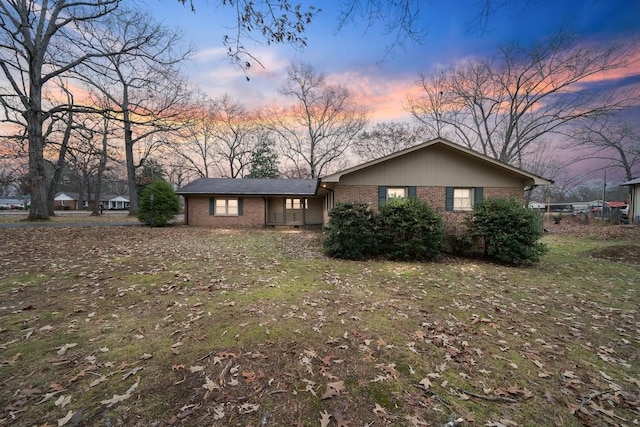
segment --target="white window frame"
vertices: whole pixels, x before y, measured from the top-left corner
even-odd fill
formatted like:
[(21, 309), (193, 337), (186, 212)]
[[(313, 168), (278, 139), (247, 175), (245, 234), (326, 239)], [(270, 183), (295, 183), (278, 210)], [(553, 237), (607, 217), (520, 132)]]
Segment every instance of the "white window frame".
[(239, 216), (239, 198), (215, 198), (214, 203), (214, 216)]
[(285, 208), (289, 210), (300, 209), (306, 209), (307, 207), (307, 201), (306, 199), (296, 198), (286, 198), (285, 201)]
[(474, 188), (454, 188), (453, 201), (453, 211), (469, 211), (473, 210), (474, 200)]
[(387, 200), (396, 199), (402, 199), (407, 198), (407, 194), (408, 192), (406, 187), (387, 187)]

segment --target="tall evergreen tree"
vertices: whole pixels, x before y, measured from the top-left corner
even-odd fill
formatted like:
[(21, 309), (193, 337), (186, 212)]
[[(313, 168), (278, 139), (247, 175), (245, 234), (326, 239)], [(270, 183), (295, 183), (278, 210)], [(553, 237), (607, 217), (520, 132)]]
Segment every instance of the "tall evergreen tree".
[(277, 178), (280, 174), (278, 168), (279, 161), (278, 156), (274, 148), (274, 143), (272, 139), (267, 136), (260, 135), (259, 140), (251, 154), (250, 165), (250, 172), (245, 178)]

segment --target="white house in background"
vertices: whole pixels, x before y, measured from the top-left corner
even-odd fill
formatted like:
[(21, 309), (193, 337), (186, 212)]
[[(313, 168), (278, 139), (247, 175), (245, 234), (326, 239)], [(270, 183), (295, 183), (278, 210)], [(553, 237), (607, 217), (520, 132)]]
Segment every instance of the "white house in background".
[(129, 208), (130, 201), (128, 196), (104, 196), (107, 197), (112, 197), (102, 206), (106, 209), (110, 209), (121, 210)]
[(631, 199), (629, 207), (629, 217), (634, 225), (640, 225), (640, 178), (636, 178), (629, 181), (623, 183), (620, 185), (629, 186), (631, 191)]
[[(79, 206), (79, 194), (72, 192), (58, 192), (54, 199), (54, 209), (77, 210), (86, 209), (90, 209), (91, 202), (85, 199), (82, 206)], [(120, 210), (129, 209), (129, 197), (125, 195), (102, 195), (100, 199), (103, 209)]]
[(27, 203), (26, 199), (20, 198), (0, 198), (0, 210), (20, 209), (24, 209), (25, 202), (26, 203)]

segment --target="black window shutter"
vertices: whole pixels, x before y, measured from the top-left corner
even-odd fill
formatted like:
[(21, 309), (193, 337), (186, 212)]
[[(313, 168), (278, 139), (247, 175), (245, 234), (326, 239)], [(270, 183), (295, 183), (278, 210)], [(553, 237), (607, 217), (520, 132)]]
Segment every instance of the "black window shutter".
[(387, 193), (387, 187), (385, 186), (379, 186), (378, 189), (378, 208), (379, 208), (386, 203)]
[(409, 186), (408, 189), (408, 198), (417, 198), (417, 190), (416, 186)]
[(240, 198), (238, 200), (238, 216), (242, 216), (243, 214), (243, 200), (244, 199)]
[(210, 198), (209, 201), (209, 214), (211, 215), (215, 215), (215, 198)]
[(474, 204), (477, 203), (481, 202), (483, 199), (483, 187), (476, 187), (474, 190)]
[(454, 200), (453, 202), (454, 196), (454, 188), (452, 187), (446, 187), (445, 192), (445, 210), (448, 211), (453, 211), (454, 209)]

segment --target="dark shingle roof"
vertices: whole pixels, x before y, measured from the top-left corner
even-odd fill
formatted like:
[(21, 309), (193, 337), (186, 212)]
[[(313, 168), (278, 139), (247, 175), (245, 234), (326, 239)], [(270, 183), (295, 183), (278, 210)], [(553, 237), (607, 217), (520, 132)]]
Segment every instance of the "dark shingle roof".
[(315, 196), (319, 185), (319, 180), (313, 179), (242, 179), (220, 178), (200, 178), (180, 188), (176, 193), (182, 195), (245, 195), (268, 196)]

